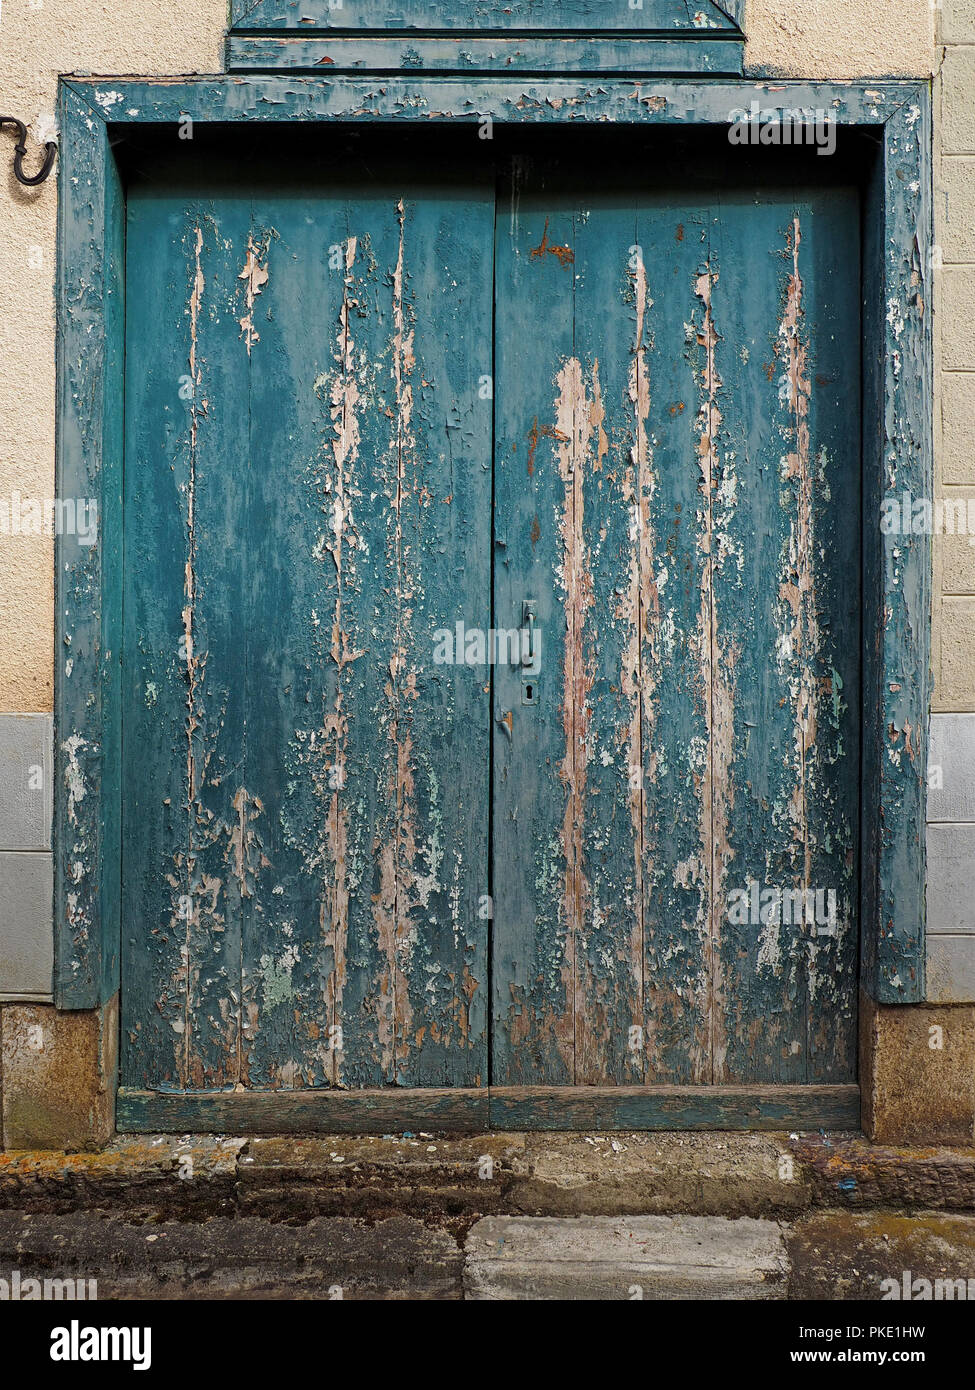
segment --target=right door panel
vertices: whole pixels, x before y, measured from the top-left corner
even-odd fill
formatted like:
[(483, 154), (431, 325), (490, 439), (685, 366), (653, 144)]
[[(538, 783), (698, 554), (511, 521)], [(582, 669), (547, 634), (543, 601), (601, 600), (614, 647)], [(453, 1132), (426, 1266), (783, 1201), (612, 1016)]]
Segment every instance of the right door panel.
[(495, 626), (524, 628), (529, 605), (539, 632), (533, 665), (496, 667), (493, 817), (493, 1081), (495, 1085), (837, 1083), (855, 1080), (858, 841), (860, 587), (859, 208), (856, 190), (761, 185), (700, 195), (644, 190), (625, 176), (600, 181), (516, 164), (497, 217), (496, 328)]

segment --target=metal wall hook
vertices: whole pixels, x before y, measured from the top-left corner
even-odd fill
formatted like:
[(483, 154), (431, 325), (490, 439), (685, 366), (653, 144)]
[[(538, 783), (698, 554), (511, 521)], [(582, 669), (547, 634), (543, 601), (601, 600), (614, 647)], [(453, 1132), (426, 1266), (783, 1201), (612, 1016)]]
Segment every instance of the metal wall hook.
[(58, 148), (56, 143), (50, 141), (46, 143), (46, 155), (41, 169), (33, 176), (25, 175), (23, 171), (23, 160), (27, 153), (27, 129), (24, 123), (17, 118), (6, 116), (0, 116), (0, 130), (5, 125), (11, 125), (17, 128), (18, 138), (15, 148), (13, 165), (16, 178), (24, 186), (35, 186), (45, 181), (50, 174)]

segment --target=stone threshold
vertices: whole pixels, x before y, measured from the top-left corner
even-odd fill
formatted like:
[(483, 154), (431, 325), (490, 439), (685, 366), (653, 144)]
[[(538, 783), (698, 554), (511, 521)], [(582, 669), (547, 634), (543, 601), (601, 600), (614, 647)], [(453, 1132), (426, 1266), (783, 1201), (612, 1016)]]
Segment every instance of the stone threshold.
[(975, 1212), (975, 1148), (897, 1148), (871, 1144), (857, 1134), (624, 1133), (496, 1133), (460, 1138), (426, 1134), (294, 1137), (122, 1136), (95, 1153), (0, 1152), (0, 1209), (51, 1215), (105, 1209), (134, 1220), (255, 1216), (271, 1221), (307, 1221), (323, 1215), (379, 1221), (403, 1215), (462, 1233), (481, 1216), (584, 1216), (689, 1215), (790, 1219), (816, 1208)]

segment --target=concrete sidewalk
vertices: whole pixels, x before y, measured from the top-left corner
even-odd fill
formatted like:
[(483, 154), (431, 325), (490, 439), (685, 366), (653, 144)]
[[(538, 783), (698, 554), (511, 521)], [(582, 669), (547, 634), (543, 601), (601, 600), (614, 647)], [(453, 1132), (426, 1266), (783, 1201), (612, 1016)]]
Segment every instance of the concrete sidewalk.
[(47, 1215), (0, 1211), (0, 1297), (27, 1297), (49, 1279), (94, 1282), (100, 1299), (483, 1300), (881, 1300), (885, 1281), (918, 1289), (926, 1279), (935, 1298), (951, 1280), (949, 1297), (975, 1299), (975, 1218), (940, 1213), (820, 1212), (790, 1223), (751, 1218), (680, 1216), (543, 1218), (487, 1217), (475, 1223), (465, 1237), (405, 1216), (372, 1223), (350, 1217), (317, 1217), (298, 1225), (254, 1216), (211, 1217), (201, 1221), (138, 1222), (94, 1211)]

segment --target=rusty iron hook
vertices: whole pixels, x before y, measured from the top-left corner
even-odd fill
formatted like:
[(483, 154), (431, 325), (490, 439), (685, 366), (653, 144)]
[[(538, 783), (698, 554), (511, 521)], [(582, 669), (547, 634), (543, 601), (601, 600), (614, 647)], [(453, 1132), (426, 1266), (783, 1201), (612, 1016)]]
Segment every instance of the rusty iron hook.
[(44, 162), (39, 171), (32, 176), (23, 173), (23, 160), (27, 153), (27, 129), (24, 123), (17, 118), (8, 116), (0, 116), (0, 130), (5, 124), (16, 127), (18, 136), (13, 161), (14, 173), (18, 181), (24, 186), (35, 186), (45, 181), (50, 174), (58, 148), (55, 142), (50, 141), (46, 142), (46, 154)]

